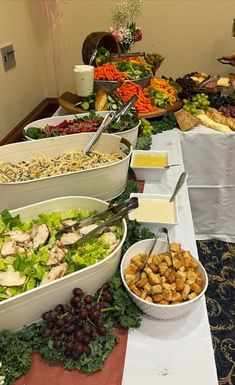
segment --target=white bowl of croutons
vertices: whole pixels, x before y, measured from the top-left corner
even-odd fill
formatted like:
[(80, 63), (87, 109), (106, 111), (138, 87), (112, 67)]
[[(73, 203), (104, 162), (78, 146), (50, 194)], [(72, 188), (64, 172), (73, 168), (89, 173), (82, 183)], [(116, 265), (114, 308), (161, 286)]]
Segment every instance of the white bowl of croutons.
[(136, 243), (129, 248), (122, 259), (121, 266), (121, 274), (122, 280), (129, 294), (138, 307), (145, 313), (153, 318), (166, 320), (180, 317), (192, 310), (205, 293), (208, 285), (208, 279), (206, 271), (200, 262), (191, 255), (189, 251), (183, 249), (179, 243), (171, 243), (172, 260), (168, 248), (167, 242), (159, 239), (142, 272), (138, 273), (147, 254), (150, 251), (154, 241), (153, 239), (148, 239)]

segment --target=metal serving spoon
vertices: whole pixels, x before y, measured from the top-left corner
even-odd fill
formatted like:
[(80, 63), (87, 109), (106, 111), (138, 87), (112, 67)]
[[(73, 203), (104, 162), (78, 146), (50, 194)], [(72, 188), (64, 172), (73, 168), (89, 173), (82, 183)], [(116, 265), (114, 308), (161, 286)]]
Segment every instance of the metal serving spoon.
[(171, 164), (164, 167), (164, 168), (168, 169), (168, 168), (176, 166), (180, 166), (180, 164)]
[(173, 192), (170, 199), (169, 198), (169, 202), (172, 202), (176, 195), (179, 191), (183, 185), (187, 177), (187, 173), (185, 172), (183, 172), (180, 176)]
[(92, 66), (92, 64), (96, 56), (98, 51), (96, 50), (98, 49), (95, 49), (92, 54), (89, 61), (89, 66)]

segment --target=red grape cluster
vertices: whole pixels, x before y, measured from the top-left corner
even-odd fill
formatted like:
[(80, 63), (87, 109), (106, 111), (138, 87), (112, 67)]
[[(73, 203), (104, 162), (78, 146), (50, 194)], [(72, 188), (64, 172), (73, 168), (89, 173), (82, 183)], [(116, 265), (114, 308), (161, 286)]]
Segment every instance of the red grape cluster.
[(235, 118), (235, 106), (222, 106), (219, 108), (219, 112), (221, 112), (224, 116), (228, 117)]
[(185, 75), (181, 78), (176, 79), (176, 81), (181, 87), (180, 96), (187, 99), (190, 98), (194, 91), (196, 84), (194, 80), (190, 78), (198, 72), (193, 72)]
[(90, 342), (93, 341), (100, 336), (106, 336), (107, 330), (102, 319), (102, 314), (101, 309), (110, 307), (113, 301), (112, 295), (107, 284), (105, 284), (98, 292), (98, 300), (96, 301), (92, 295), (86, 295), (81, 288), (75, 288), (73, 291), (73, 295), (69, 303), (64, 305), (60, 304), (53, 309), (43, 314), (44, 326), (42, 330), (42, 336), (53, 339), (54, 347), (58, 350), (63, 349), (66, 357), (76, 359), (78, 359), (83, 353), (90, 356), (91, 352)]

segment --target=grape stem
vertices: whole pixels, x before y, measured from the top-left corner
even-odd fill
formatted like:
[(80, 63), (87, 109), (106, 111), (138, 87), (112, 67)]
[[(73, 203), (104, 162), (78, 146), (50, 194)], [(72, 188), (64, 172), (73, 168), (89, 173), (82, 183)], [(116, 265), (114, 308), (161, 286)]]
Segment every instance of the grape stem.
[(103, 288), (101, 288), (101, 289), (98, 296), (96, 303), (99, 303), (102, 295), (103, 293)]
[(120, 307), (116, 306), (111, 306), (113, 307), (105, 308), (101, 309), (101, 311), (102, 313), (110, 311), (120, 311), (121, 310)]

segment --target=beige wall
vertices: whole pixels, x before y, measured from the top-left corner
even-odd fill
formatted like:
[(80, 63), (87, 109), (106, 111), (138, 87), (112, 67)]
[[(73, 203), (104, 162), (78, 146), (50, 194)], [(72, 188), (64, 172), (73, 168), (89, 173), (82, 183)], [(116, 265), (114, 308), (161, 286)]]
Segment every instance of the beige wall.
[(13, 0), (0, 0), (0, 47), (9, 43), (13, 44), (15, 50), (16, 66), (5, 73), (0, 55), (0, 140), (24, 117), (38, 104), (40, 103), (47, 93), (47, 88), (45, 72), (45, 65), (43, 44), (46, 39), (46, 32), (40, 26), (43, 20), (41, 3), (37, 1)]
[[(233, 19), (235, 15), (235, 0), (144, 0), (144, 16), (137, 21), (143, 31), (143, 39), (133, 47), (133, 50), (150, 52), (157, 51), (165, 55), (165, 60), (158, 73), (176, 77), (195, 70), (207, 72), (213, 74), (225, 74), (232, 68), (219, 63), (215, 60), (222, 55), (235, 51), (235, 39), (231, 35)], [(62, 17), (61, 44), (61, 87), (62, 91), (73, 87), (73, 77), (72, 66), (81, 62), (81, 48), (84, 38), (92, 31), (106, 30), (111, 24), (111, 10), (114, 4), (121, 1), (107, 0), (67, 0), (61, 2), (60, 8)]]
[[(137, 21), (143, 31), (143, 40), (135, 45), (133, 50), (157, 51), (165, 55), (165, 60), (159, 71), (159, 75), (164, 74), (168, 76), (176, 77), (195, 70), (216, 74), (226, 75), (233, 68), (216, 62), (216, 57), (235, 51), (235, 39), (231, 35), (232, 23), (235, 16), (235, 0), (144, 0), (144, 17)], [(10, 43), (14, 44), (17, 64), (15, 68), (5, 73), (0, 59), (0, 139), (6, 135), (12, 128), (46, 96), (55, 96), (56, 92), (53, 63), (52, 65), (51, 43), (44, 14), (42, 10), (41, 0), (0, 0), (0, 46)], [(81, 47), (86, 36), (93, 31), (106, 30), (111, 24), (111, 10), (118, 1), (112, 0), (59, 0), (59, 18), (60, 36), (56, 36), (60, 43), (60, 54), (58, 58), (60, 65), (60, 92), (73, 88), (74, 84), (72, 68), (76, 64), (81, 63)]]

